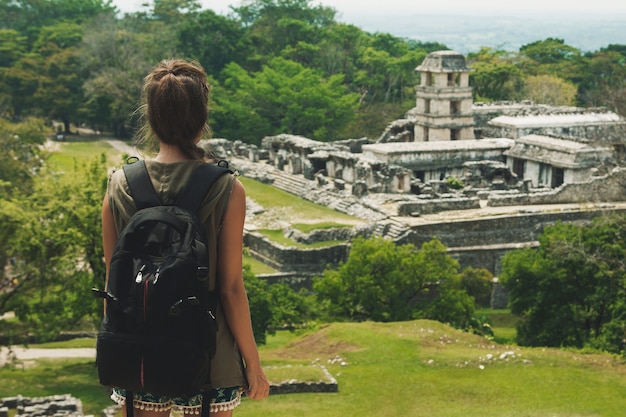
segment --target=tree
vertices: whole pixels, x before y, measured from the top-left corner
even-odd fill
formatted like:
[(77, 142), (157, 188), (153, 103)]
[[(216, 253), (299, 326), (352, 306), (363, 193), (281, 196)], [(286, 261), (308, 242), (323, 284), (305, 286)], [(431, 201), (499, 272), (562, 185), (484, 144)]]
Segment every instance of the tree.
[(0, 199), (9, 199), (18, 194), (30, 195), (32, 191), (34, 178), (37, 172), (42, 168), (44, 161), (42, 156), (41, 147), (45, 142), (46, 134), (46, 127), (41, 119), (28, 118), (19, 123), (12, 123), (0, 118), (0, 154)]
[(244, 281), (248, 297), (255, 340), (258, 344), (265, 344), (267, 334), (274, 334), (277, 329), (292, 329), (304, 326), (311, 317), (313, 311), (308, 302), (308, 297), (302, 293), (298, 293), (285, 283), (278, 283), (270, 285), (252, 273), (249, 265), (244, 265)]
[(2, 69), (0, 76), (3, 84), (7, 89), (7, 98), (3, 97), (3, 110), (9, 115), (18, 120), (22, 117), (32, 115), (37, 104), (34, 96), (39, 86), (41, 66), (41, 57), (36, 54), (28, 53), (23, 56), (11, 67)]
[(519, 68), (515, 64), (507, 52), (484, 47), (477, 53), (472, 53), (468, 54), (467, 59), (468, 65), (474, 70), (470, 74), (470, 84), (473, 88), (474, 101), (485, 101), (514, 100), (519, 99), (517, 92), (520, 88), (522, 79), (522, 74)]
[(446, 247), (436, 239), (422, 245), (419, 250), (412, 245), (408, 244), (397, 246), (394, 242), (381, 238), (366, 239), (359, 237), (352, 242), (352, 247), (347, 261), (335, 269), (328, 269), (314, 282), (314, 290), (331, 319), (390, 321), (398, 321), (425, 318), (444, 321), (460, 327), (473, 315), (473, 306), (471, 298), (461, 289), (458, 262), (446, 254)]
[(318, 73), (295, 62), (281, 58), (274, 58), (261, 72), (249, 74), (241, 67), (233, 63), (226, 67), (224, 73), (223, 89), (215, 89), (213, 96), (216, 104), (213, 111), (213, 124), (215, 133), (222, 137), (244, 140), (249, 143), (258, 143), (263, 136), (282, 133), (297, 134), (324, 141), (333, 140), (340, 129), (347, 124), (353, 115), (357, 99), (356, 95), (346, 93), (342, 75), (334, 75), (324, 79)]
[(244, 62), (248, 55), (252, 53), (249, 40), (245, 35), (243, 27), (238, 22), (219, 15), (210, 10), (206, 10), (186, 18), (179, 26), (178, 33), (181, 55), (197, 60), (210, 76), (217, 77), (227, 64), (231, 62)]
[(520, 53), (540, 64), (553, 64), (561, 62), (565, 60), (571, 60), (580, 55), (580, 51), (576, 48), (566, 45), (563, 39), (553, 38), (548, 38), (544, 40), (537, 41), (524, 45), (520, 48)]
[(579, 86), (579, 92), (578, 99), (580, 103), (586, 106), (604, 106), (622, 115), (626, 115), (626, 56), (618, 51), (620, 49), (613, 45), (613, 48), (591, 54), (586, 59), (580, 66), (578, 78), (575, 80)]
[(494, 275), (488, 269), (481, 268), (465, 267), (461, 273), (461, 285), (468, 294), (474, 298), (476, 305), (483, 308), (487, 308), (490, 306)]
[(245, 62), (238, 62), (249, 71), (259, 71), (263, 65), (276, 56), (280, 56), (286, 47), (296, 48), (299, 41), (309, 45), (317, 45), (322, 39), (325, 27), (334, 23), (335, 10), (329, 7), (318, 5), (313, 6), (311, 0), (255, 0), (232, 8), (234, 17), (246, 28), (246, 35), (251, 44), (253, 53), (248, 56)]
[(131, 117), (137, 106), (141, 91), (142, 79), (154, 64), (145, 57), (140, 43), (137, 39), (138, 35), (133, 27), (133, 19), (126, 19), (121, 21), (111, 18), (106, 18), (93, 23), (91, 30), (85, 34), (81, 50), (81, 60), (86, 71), (89, 75), (83, 87), (85, 92), (86, 98), (84, 105), (85, 119), (95, 128), (102, 130), (111, 130), (116, 137), (125, 138), (130, 137), (133, 125)]
[(327, 27), (326, 34), (320, 43), (319, 50), (319, 65), (326, 75), (330, 75), (339, 73), (344, 74), (346, 84), (351, 84), (354, 79), (359, 48), (364, 36), (363, 31), (356, 26), (339, 23), (335, 23)]
[(17, 195), (10, 203), (21, 209), (12, 215), (14, 224), (19, 225), (8, 240), (7, 255), (16, 260), (10, 273), (16, 284), (11, 290), (0, 292), (0, 313), (12, 311), (29, 332), (45, 340), (51, 339), (60, 331), (74, 328), (81, 320), (90, 319), (94, 321), (102, 315), (101, 305), (90, 294), (92, 286), (102, 288), (104, 284), (104, 268), (100, 224), (101, 201), (105, 191), (107, 178), (104, 154), (100, 159), (95, 159), (87, 164), (76, 164), (74, 171), (60, 175), (49, 171), (42, 172), (36, 179), (34, 194), (27, 196)]
[(79, 51), (77, 47), (82, 38), (82, 27), (74, 23), (61, 22), (55, 25), (42, 28), (39, 37), (35, 43), (35, 52), (41, 65), (39, 69), (38, 86), (34, 94), (33, 106), (40, 111), (42, 116), (61, 120), (65, 127), (65, 132), (70, 133), (70, 121), (78, 122), (83, 100), (83, 85), (85, 78), (82, 69)]
[(22, 35), (27, 37), (29, 46), (38, 38), (39, 32), (42, 27), (55, 25), (61, 21), (82, 24), (89, 21), (98, 16), (107, 15), (113, 15), (117, 14), (117, 8), (112, 4), (112, 0), (0, 0), (0, 27), (7, 29), (14, 29)]
[(607, 216), (594, 219), (591, 224), (584, 226), (559, 223), (546, 229), (539, 239), (539, 249), (525, 249), (508, 252), (503, 259), (501, 277), (509, 292), (509, 301), (512, 313), (521, 317), (518, 327), (517, 342), (522, 345), (559, 347), (568, 346), (580, 348), (585, 346), (598, 347), (616, 353), (623, 352), (626, 344), (626, 307), (623, 300), (626, 292), (626, 247), (623, 238), (626, 232), (626, 216)]
[(83, 87), (85, 79), (83, 74), (79, 51), (74, 48), (66, 48), (58, 51), (46, 57), (42, 63), (42, 72), (38, 88), (34, 95), (35, 103), (41, 110), (41, 115), (54, 120), (59, 120), (63, 123), (65, 132), (70, 134), (70, 122), (80, 124), (83, 111), (84, 94)]
[[(17, 124), (10, 123), (0, 118), (0, 147), (3, 151), (0, 155), (0, 266), (0, 288), (4, 286), (9, 279), (5, 274), (5, 266), (10, 257), (11, 241), (20, 227), (23, 208), (20, 203), (20, 199), (31, 195), (33, 190), (33, 184), (36, 173), (40, 171), (44, 161), (41, 154), (41, 146), (44, 142), (46, 130), (43, 121), (35, 119), (29, 119)], [(0, 303), (0, 312), (3, 307)]]
[(575, 105), (577, 92), (577, 87), (572, 83), (551, 75), (539, 75), (528, 77), (525, 81), (523, 97), (541, 104), (556, 106), (571, 106)]
[(27, 49), (26, 41), (27, 39), (16, 31), (12, 29), (0, 29), (0, 67), (10, 67), (22, 56), (26, 53)]

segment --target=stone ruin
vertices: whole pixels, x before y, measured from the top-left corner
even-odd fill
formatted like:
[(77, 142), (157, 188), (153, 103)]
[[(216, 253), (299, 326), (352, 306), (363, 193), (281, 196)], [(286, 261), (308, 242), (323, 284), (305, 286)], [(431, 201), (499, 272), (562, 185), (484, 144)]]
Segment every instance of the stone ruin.
[(42, 397), (24, 397), (20, 395), (14, 397), (0, 398), (0, 417), (9, 417), (9, 410), (15, 410), (14, 417), (83, 417), (82, 402), (68, 394), (58, 395)]
[[(588, 221), (595, 216), (626, 210), (622, 205), (626, 200), (626, 120), (607, 109), (541, 105), (530, 102), (473, 103), (465, 58), (452, 50), (431, 53), (418, 68), (421, 83), (416, 88), (416, 106), (408, 111), (402, 119), (392, 121), (377, 139), (359, 138), (322, 143), (299, 135), (282, 134), (263, 138), (260, 147), (226, 139), (212, 139), (204, 143), (246, 176), (264, 182), (313, 202), (362, 219), (368, 224), (351, 229), (303, 234), (284, 226), (284, 234), (304, 244), (326, 239), (346, 241), (334, 247), (314, 250), (286, 248), (269, 241), (252, 229), (246, 229), (245, 243), (255, 257), (280, 271), (279, 282), (289, 275), (298, 282), (346, 259), (350, 240), (356, 236), (382, 236), (401, 243), (421, 244), (435, 237), (439, 238), (461, 265), (486, 268), (497, 276), (503, 254), (514, 248), (533, 246), (544, 227), (558, 221)], [(509, 207), (508, 213), (493, 217), (487, 210)], [(249, 218), (254, 219), (254, 210), (263, 211), (249, 200)], [(552, 206), (543, 213), (540, 206)], [(448, 217), (445, 213), (456, 213), (456, 217)]]
[[(545, 195), (548, 190), (558, 193), (559, 187), (576, 183), (578, 192), (572, 202), (602, 198), (584, 184), (618, 173), (626, 157), (626, 121), (618, 115), (602, 108), (585, 108), (540, 105), (529, 101), (519, 102), (473, 103), (469, 77), (470, 70), (462, 55), (453, 51), (438, 51), (428, 55), (416, 69), (420, 75), (420, 83), (416, 88), (416, 106), (408, 111), (403, 119), (392, 121), (376, 141), (364, 138), (327, 142), (321, 142), (297, 135), (282, 134), (263, 138), (261, 147), (220, 139), (210, 141), (210, 146), (226, 159), (239, 158), (256, 164), (246, 174), (296, 193), (318, 196), (322, 194), (307, 185), (305, 194), (297, 177), (316, 182), (318, 191), (331, 192), (343, 200), (347, 194), (363, 201), (374, 195), (385, 195), (396, 202), (392, 211), (387, 210), (383, 215), (408, 216), (435, 213), (443, 211), (473, 209), (491, 204), (504, 205), (509, 195), (511, 205), (517, 205), (519, 200), (533, 201), (534, 194)], [(607, 197), (606, 202), (626, 199), (621, 189)], [(554, 201), (563, 204), (570, 193), (562, 193)], [(267, 174), (262, 164), (283, 175)], [(377, 207), (370, 205), (372, 211), (380, 211)]]

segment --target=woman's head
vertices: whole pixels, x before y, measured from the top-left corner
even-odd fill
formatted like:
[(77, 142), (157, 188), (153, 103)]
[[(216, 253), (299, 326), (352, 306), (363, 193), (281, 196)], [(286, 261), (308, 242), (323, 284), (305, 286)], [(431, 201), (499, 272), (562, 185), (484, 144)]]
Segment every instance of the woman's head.
[(146, 123), (144, 127), (144, 135), (149, 139), (156, 139), (160, 142), (178, 147), (192, 159), (204, 159), (204, 151), (197, 144), (197, 140), (203, 131), (208, 131), (208, 104), (210, 87), (207, 81), (207, 75), (201, 66), (192, 62), (176, 59), (162, 61), (144, 78), (143, 91), (145, 101), (144, 108), (144, 115)]

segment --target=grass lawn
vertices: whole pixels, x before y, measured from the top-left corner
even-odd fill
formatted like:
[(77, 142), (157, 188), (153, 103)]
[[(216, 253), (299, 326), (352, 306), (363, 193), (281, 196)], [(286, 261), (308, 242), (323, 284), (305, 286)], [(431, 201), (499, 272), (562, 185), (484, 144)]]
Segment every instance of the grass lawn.
[(548, 416), (552, 417), (621, 416), (626, 405), (626, 366), (623, 361), (610, 355), (577, 353), (555, 349), (522, 348), (512, 345), (499, 345), (480, 337), (457, 331), (439, 323), (428, 321), (415, 321), (399, 323), (335, 323), (307, 336), (302, 336), (279, 347), (263, 348), (261, 355), (267, 363), (320, 363), (325, 365), (339, 382), (339, 394), (295, 394), (274, 396), (261, 403), (246, 400), (237, 412), (238, 417), (269, 415), (274, 417), (313, 416), (335, 417), (348, 416), (511, 417)]
[[(319, 225), (319, 228), (326, 228), (331, 224), (336, 227), (344, 227), (353, 225), (362, 221), (352, 216), (345, 214), (324, 206), (318, 205), (294, 195), (271, 186), (249, 178), (243, 177), (239, 177), (246, 190), (246, 195), (251, 198), (263, 207), (284, 208), (294, 217), (295, 223), (306, 223), (312, 225)], [(309, 226), (309, 230), (316, 228)]]
[(49, 161), (53, 169), (62, 170), (69, 170), (77, 163), (84, 161), (89, 161), (103, 154), (107, 155), (108, 161), (110, 166), (120, 166), (122, 162), (122, 153), (113, 148), (110, 144), (102, 140), (96, 140), (88, 138), (76, 138), (72, 137), (65, 142), (54, 142), (57, 149), (51, 152)]
[(485, 309), (477, 309), (475, 315), (476, 316), (487, 316), (490, 320), (492, 324), (492, 329), (494, 333), (494, 340), (498, 343), (503, 344), (514, 343), (516, 335), (516, 326), (519, 319), (510, 313), (510, 310), (506, 309), (499, 310)]
[[(623, 359), (610, 355), (555, 349), (523, 348), (513, 345), (501, 345), (480, 337), (459, 331), (437, 322), (421, 320), (395, 323), (336, 323), (303, 333), (280, 332), (268, 338), (268, 344), (261, 347), (261, 356), (271, 380), (315, 378), (316, 369), (307, 366), (313, 364), (325, 365), (339, 383), (339, 393), (273, 395), (261, 403), (245, 399), (236, 412), (237, 417), (257, 416), (288, 417), (306, 416), (337, 417), (387, 416), (438, 417), (622, 417), (626, 408), (626, 365)], [(98, 385), (93, 360), (39, 360), (37, 366), (23, 369), (19, 367), (0, 369), (0, 398), (19, 394), (28, 396), (70, 393), (83, 401), (86, 414), (98, 414), (101, 409), (110, 404), (105, 389)]]
[(243, 262), (244, 266), (246, 264), (250, 265), (251, 270), (255, 275), (262, 274), (270, 274), (278, 272), (277, 270), (268, 265), (267, 265), (246, 253), (246, 251), (244, 251), (242, 263)]
[(305, 248), (317, 248), (331, 246), (346, 242), (336, 241), (324, 241), (307, 244), (302, 243), (289, 238), (285, 236), (283, 230), (264, 229), (260, 229), (257, 231), (272, 241), (286, 247)]

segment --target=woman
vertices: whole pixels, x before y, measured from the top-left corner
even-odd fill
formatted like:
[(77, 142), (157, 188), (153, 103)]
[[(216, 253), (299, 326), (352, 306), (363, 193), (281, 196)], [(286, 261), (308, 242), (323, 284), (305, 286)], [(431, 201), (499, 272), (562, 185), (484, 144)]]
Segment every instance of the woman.
[[(210, 279), (216, 279), (219, 290), (217, 353), (212, 363), (211, 380), (213, 387), (211, 403), (211, 415), (225, 417), (232, 416), (233, 410), (239, 403), (243, 391), (250, 399), (261, 400), (269, 394), (269, 383), (262, 369), (252, 330), (249, 307), (242, 274), (243, 229), (246, 209), (244, 188), (234, 175), (222, 175), (205, 199), (199, 213), (207, 232), (211, 264), (216, 266), (210, 273)], [(144, 80), (145, 103), (142, 108), (146, 119), (141, 136), (158, 144), (158, 155), (145, 163), (155, 189), (164, 204), (173, 202), (193, 170), (205, 160), (205, 152), (197, 144), (207, 130), (209, 89), (206, 74), (200, 66), (184, 60), (168, 60), (160, 63)], [(119, 234), (135, 210), (122, 169), (111, 174), (102, 209), (102, 220), (104, 251), (107, 273), (107, 279), (112, 254)], [(200, 394), (183, 398), (160, 397), (147, 392), (135, 392), (133, 405), (135, 417), (166, 417), (173, 407), (187, 415), (200, 413), (202, 400)], [(125, 392), (115, 387), (111, 398), (119, 404), (125, 404)]]

